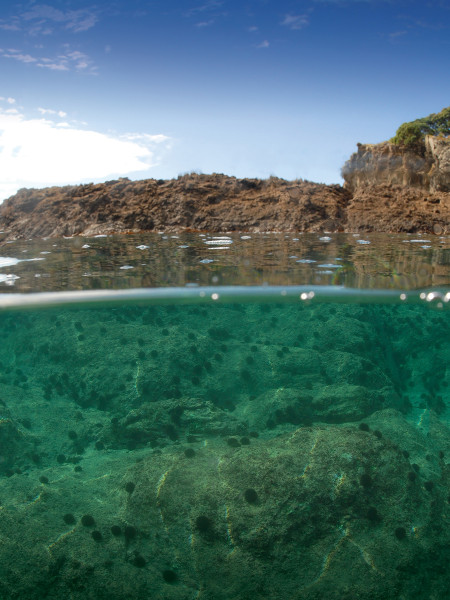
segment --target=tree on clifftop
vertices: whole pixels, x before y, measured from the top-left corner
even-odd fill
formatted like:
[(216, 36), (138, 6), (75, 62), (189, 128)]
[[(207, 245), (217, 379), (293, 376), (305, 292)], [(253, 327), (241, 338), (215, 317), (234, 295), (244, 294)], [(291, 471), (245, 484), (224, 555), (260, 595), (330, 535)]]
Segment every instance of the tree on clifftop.
[(395, 136), (390, 141), (395, 144), (409, 147), (413, 149), (422, 150), (424, 146), (424, 140), (426, 135), (437, 135), (450, 136), (450, 107), (446, 107), (437, 114), (433, 113), (426, 117), (409, 122), (404, 123), (398, 128)]

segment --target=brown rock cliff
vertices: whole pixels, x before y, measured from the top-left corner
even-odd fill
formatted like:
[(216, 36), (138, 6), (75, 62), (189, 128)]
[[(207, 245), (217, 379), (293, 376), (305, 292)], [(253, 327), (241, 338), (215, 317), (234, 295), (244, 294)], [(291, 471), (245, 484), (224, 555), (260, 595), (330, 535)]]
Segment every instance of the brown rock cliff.
[(291, 182), (272, 177), (266, 180), (252, 179), (238, 179), (219, 174), (205, 175), (189, 174), (174, 180), (145, 180), (132, 182), (126, 179), (104, 183), (41, 189), (23, 189), (0, 205), (0, 226), (9, 238), (84, 235), (118, 232), (199, 230), (215, 232), (222, 231), (319, 231), (324, 230), (335, 231), (344, 228), (346, 208), (350, 199), (350, 194), (339, 185), (330, 186), (303, 181)]
[(450, 139), (442, 137), (426, 135), (423, 149), (415, 151), (407, 147), (387, 142), (383, 142), (379, 144), (358, 144), (358, 149), (345, 164), (342, 169), (342, 175), (345, 181), (345, 186), (349, 191), (354, 192), (360, 188), (369, 185), (399, 185), (403, 187), (411, 186), (430, 191), (450, 192)]
[(126, 178), (104, 183), (39, 189), (23, 189), (0, 205), (0, 230), (4, 230), (3, 241), (19, 238), (83, 235), (88, 236), (107, 233), (194, 230), (214, 232), (244, 231), (351, 232), (377, 231), (382, 232), (423, 232), (440, 234), (450, 232), (450, 149), (447, 141), (431, 139), (426, 157), (399, 152), (397, 147), (387, 143), (376, 146), (361, 146), (344, 167), (345, 186), (325, 185), (301, 180), (287, 181), (274, 177), (265, 180), (236, 178), (218, 174), (207, 175), (189, 174), (170, 180), (154, 180), (130, 181)]

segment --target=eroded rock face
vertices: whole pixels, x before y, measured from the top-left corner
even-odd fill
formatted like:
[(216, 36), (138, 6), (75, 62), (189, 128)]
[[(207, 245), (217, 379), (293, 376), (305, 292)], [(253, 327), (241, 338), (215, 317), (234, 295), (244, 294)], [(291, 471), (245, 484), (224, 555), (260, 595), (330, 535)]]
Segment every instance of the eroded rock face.
[(37, 237), (56, 237), (78, 235), (93, 235), (116, 232), (206, 230), (210, 232), (239, 231), (338, 231), (349, 199), (349, 193), (338, 185), (328, 185), (299, 180), (291, 182), (273, 177), (266, 180), (252, 179), (238, 179), (219, 174), (206, 175), (188, 174), (172, 180), (153, 180), (131, 181), (124, 179), (97, 184), (36, 189), (23, 189), (0, 205), (0, 229), (6, 231), (9, 238)]
[(346, 188), (353, 192), (364, 186), (371, 185), (398, 185), (402, 187), (409, 186), (423, 188), (430, 191), (450, 191), (450, 139), (432, 136), (426, 136), (424, 153), (422, 154), (388, 142), (377, 144), (358, 144), (358, 149), (343, 166), (342, 173)]
[(427, 152), (431, 155), (433, 162), (430, 174), (430, 188), (437, 191), (450, 191), (450, 139), (431, 136), (427, 136), (426, 143)]
[(344, 186), (319, 184), (301, 180), (289, 181), (273, 177), (266, 180), (237, 178), (219, 174), (206, 175), (190, 174), (171, 180), (153, 180), (131, 181), (123, 179), (103, 183), (40, 189), (23, 189), (0, 205), (0, 245), (14, 239), (141, 232), (158, 232), (207, 231), (211, 233), (240, 231), (253, 232), (354, 232), (358, 231), (446, 233), (450, 228), (450, 141), (442, 138), (431, 138), (422, 156), (402, 150), (393, 144), (361, 145), (343, 167)]

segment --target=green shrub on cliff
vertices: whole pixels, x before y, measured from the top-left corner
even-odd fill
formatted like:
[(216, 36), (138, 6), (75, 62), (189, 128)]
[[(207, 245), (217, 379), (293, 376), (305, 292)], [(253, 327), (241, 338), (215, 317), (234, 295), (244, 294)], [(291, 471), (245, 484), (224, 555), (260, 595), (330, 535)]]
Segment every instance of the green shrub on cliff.
[(409, 122), (404, 123), (398, 128), (395, 136), (390, 141), (395, 144), (402, 145), (413, 148), (421, 148), (424, 143), (425, 135), (441, 135), (446, 136), (450, 135), (450, 107), (446, 107), (437, 114), (433, 113), (426, 117)]

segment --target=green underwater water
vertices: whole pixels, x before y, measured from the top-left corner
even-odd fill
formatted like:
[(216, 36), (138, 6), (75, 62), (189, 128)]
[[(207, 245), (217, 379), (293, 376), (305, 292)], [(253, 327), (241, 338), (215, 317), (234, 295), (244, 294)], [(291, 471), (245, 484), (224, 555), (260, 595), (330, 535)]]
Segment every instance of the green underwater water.
[(0, 599), (102, 599), (215, 600), (280, 599), (307, 600), (444, 599), (448, 593), (450, 552), (449, 491), (450, 318), (445, 304), (420, 300), (420, 293), (403, 303), (400, 298), (339, 294), (293, 299), (275, 301), (271, 291), (228, 299), (221, 289), (219, 301), (194, 301), (192, 296), (141, 297), (98, 302), (36, 307), (0, 311)]

